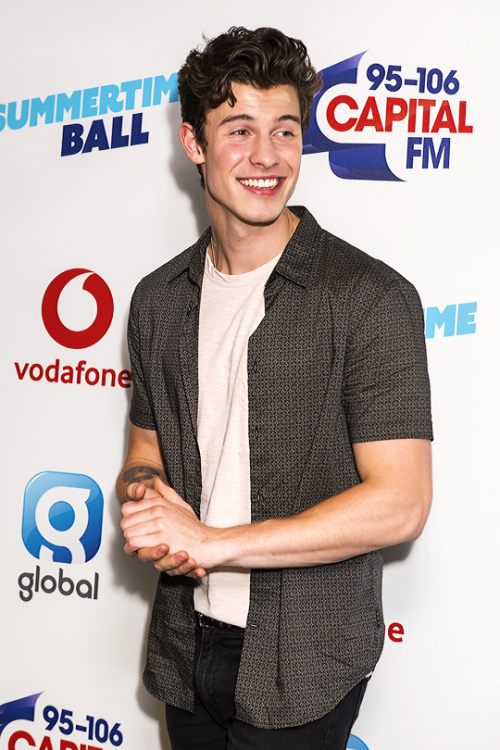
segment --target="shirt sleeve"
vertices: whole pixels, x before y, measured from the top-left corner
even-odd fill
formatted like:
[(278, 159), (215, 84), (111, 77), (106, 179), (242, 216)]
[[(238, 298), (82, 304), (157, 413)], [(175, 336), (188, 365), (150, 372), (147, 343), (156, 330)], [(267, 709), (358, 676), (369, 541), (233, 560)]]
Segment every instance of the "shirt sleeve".
[(131, 363), (133, 386), (133, 390), (130, 414), (130, 420), (136, 426), (145, 429), (156, 430), (157, 428), (153, 415), (141, 353), (139, 324), (137, 322), (137, 314), (135, 308), (135, 295), (133, 295), (128, 325), (128, 344)]
[(402, 280), (383, 293), (363, 315), (348, 339), (344, 371), (343, 402), (351, 443), (408, 438), (433, 439), (430, 406), (430, 390), (424, 334), (423, 313), (419, 296), (411, 284)]

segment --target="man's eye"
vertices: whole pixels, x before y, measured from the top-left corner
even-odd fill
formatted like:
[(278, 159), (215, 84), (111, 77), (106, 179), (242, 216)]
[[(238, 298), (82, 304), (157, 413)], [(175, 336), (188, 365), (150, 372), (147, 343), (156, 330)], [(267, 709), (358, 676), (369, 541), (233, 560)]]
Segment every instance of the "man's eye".
[(240, 129), (232, 132), (234, 133), (232, 134), (237, 135), (245, 135), (249, 132), (245, 129)]

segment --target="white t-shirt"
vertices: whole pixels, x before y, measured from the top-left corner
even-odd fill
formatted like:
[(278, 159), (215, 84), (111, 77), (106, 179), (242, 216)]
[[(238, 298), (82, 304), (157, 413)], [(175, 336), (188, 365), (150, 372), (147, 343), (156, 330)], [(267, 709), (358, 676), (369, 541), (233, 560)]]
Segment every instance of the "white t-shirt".
[[(201, 455), (202, 477), (201, 520), (209, 526), (221, 528), (251, 523), (250, 466), (248, 431), (248, 397), (247, 356), (248, 340), (265, 316), (264, 287), (281, 254), (262, 266), (247, 273), (236, 275), (223, 274), (215, 269), (207, 252), (202, 290), (200, 311), (198, 368), (199, 376), (198, 441)], [(221, 568), (207, 574), (195, 590), (194, 600), (195, 609), (211, 617), (242, 627), (246, 626), (250, 592), (250, 570), (241, 568)]]

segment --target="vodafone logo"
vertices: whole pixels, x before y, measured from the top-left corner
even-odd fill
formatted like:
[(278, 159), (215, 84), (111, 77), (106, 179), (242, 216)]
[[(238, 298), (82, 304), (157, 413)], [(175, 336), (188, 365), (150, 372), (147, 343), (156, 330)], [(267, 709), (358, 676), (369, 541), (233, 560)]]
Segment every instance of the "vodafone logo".
[[(59, 344), (65, 347), (73, 349), (81, 349), (91, 347), (103, 338), (111, 324), (114, 311), (114, 305), (111, 292), (105, 281), (98, 275), (87, 269), (77, 268), (65, 271), (60, 274), (50, 283), (45, 292), (42, 303), (42, 316), (45, 327), (50, 336)], [(61, 320), (58, 309), (58, 305), (61, 294), (70, 281), (83, 274), (90, 274), (83, 283), (82, 289), (92, 295), (97, 306), (97, 312), (94, 320), (90, 326), (83, 330), (73, 330), (67, 327)]]
[[(113, 297), (107, 284), (99, 275), (87, 269), (76, 268), (65, 271), (57, 276), (48, 286), (43, 297), (41, 311), (45, 328), (54, 341), (66, 348), (76, 350), (91, 347), (103, 338), (111, 324), (114, 312)], [(65, 363), (59, 357), (47, 364), (26, 361), (23, 357), (13, 363), (18, 380), (25, 383), (37, 383), (92, 387), (130, 388), (132, 379), (130, 370), (106, 366), (95, 367), (85, 359)]]

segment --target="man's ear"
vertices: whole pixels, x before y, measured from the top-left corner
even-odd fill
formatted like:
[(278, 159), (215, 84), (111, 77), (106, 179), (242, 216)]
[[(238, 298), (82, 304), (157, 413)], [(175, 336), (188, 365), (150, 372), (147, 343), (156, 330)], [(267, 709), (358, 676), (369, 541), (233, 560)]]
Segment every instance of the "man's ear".
[(205, 162), (203, 150), (197, 140), (192, 126), (188, 123), (184, 122), (180, 127), (179, 133), (179, 137), (189, 159), (195, 164), (199, 165)]

